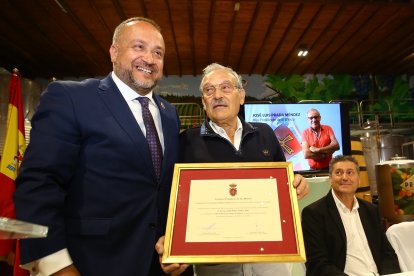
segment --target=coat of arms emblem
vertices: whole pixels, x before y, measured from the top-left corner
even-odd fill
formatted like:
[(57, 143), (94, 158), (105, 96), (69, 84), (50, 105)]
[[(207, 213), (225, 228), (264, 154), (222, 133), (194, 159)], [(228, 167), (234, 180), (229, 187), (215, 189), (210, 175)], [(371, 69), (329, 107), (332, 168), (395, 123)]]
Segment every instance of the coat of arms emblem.
[(229, 194), (232, 196), (236, 196), (237, 194), (237, 184), (232, 183), (232, 184), (229, 185)]

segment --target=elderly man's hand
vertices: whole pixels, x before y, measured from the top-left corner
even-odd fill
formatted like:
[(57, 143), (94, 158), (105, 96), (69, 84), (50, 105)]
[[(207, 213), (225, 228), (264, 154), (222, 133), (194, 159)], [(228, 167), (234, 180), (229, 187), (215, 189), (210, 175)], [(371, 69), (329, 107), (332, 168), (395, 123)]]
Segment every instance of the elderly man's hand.
[(302, 175), (298, 174), (296, 174), (294, 178), (293, 185), (296, 189), (298, 199), (301, 199), (305, 197), (309, 192), (309, 186), (307, 180)]
[(159, 260), (161, 267), (165, 274), (166, 273), (175, 276), (175, 275), (179, 275), (185, 271), (189, 265), (187, 264), (162, 264), (162, 257), (164, 249), (164, 244), (165, 236), (161, 236), (163, 237), (160, 237), (155, 246), (155, 250), (156, 250), (159, 256)]

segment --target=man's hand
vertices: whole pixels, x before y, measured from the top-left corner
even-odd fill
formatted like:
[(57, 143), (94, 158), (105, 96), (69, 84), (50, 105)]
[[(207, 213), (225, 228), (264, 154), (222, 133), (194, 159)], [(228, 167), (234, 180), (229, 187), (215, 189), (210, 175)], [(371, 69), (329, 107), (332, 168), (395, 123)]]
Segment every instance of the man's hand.
[(310, 146), (309, 149), (310, 151), (314, 153), (318, 153), (320, 149), (314, 146)]
[(322, 148), (318, 148), (314, 146), (310, 146), (312, 147), (309, 147), (309, 149), (312, 153), (312, 157), (311, 158), (316, 160), (325, 158), (327, 155), (326, 153), (322, 152)]
[(160, 237), (155, 246), (155, 249), (159, 255), (159, 260), (161, 267), (165, 274), (166, 273), (175, 276), (175, 275), (179, 275), (186, 270), (189, 265), (187, 264), (162, 264), (162, 257), (164, 249), (164, 244), (165, 236), (161, 236), (163, 237)]
[(293, 185), (296, 189), (297, 194), (297, 198), (300, 199), (304, 198), (309, 192), (310, 191), (308, 183), (306, 179), (302, 175), (298, 174), (296, 174), (294, 178)]

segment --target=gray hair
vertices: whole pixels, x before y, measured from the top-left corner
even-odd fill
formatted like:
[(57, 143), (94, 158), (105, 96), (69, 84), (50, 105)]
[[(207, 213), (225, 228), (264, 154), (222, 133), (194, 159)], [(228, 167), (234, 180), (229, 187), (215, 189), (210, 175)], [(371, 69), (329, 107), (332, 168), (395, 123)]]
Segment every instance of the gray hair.
[(146, 22), (152, 25), (153, 26), (161, 33), (161, 29), (159, 25), (154, 21), (151, 19), (143, 17), (132, 17), (122, 22), (116, 27), (113, 35), (112, 44), (116, 44), (116, 43), (118, 39), (119, 35), (124, 27), (129, 23), (132, 22)]
[(320, 113), (317, 109), (313, 108), (312, 108), (308, 110), (307, 113), (308, 114), (312, 111), (314, 111), (318, 113), (320, 116)]
[(226, 71), (232, 75), (235, 78), (236, 82), (236, 88), (240, 89), (243, 88), (242, 77), (238, 74), (231, 68), (230, 67), (226, 67), (217, 63), (212, 63), (203, 69), (202, 80), (199, 88), (201, 93), (203, 89), (204, 79), (209, 73), (210, 73), (217, 70), (222, 70)]
[(347, 155), (345, 156), (341, 155), (337, 155), (339, 156), (335, 156), (330, 162), (329, 167), (329, 172), (330, 176), (332, 174), (334, 165), (339, 162), (344, 162), (348, 161), (354, 163), (356, 167), (357, 172), (359, 175), (360, 170), (358, 162), (353, 156)]

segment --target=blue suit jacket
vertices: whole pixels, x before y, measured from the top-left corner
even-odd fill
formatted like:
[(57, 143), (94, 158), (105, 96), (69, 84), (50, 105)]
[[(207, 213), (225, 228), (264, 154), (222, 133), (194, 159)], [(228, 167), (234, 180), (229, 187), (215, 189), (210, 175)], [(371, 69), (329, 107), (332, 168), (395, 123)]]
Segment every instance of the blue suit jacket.
[(156, 241), (165, 229), (173, 167), (178, 156), (179, 146), (178, 138), (180, 125), (176, 109), (169, 103), (154, 94), (154, 99), (160, 111), (165, 145), (162, 174), (158, 183), (152, 164), (148, 144), (130, 109), (110, 76), (102, 80), (90, 79), (80, 82), (52, 82), (42, 95), (38, 109), (32, 120), (31, 141), (27, 149), (16, 183), (16, 191), (14, 195), (17, 219), (49, 226), (48, 238), (42, 239), (23, 240), (21, 262), (25, 263), (45, 256), (67, 247), (75, 265), (83, 275), (148, 275)]
[[(303, 209), (302, 214), (302, 226), (304, 238), (307, 261), (306, 266), (307, 270), (306, 275), (324, 276), (345, 275), (344, 272), (346, 259), (347, 239), (344, 227), (333, 197), (330, 190), (327, 195)], [(380, 275), (395, 273), (400, 272), (397, 256), (384, 234), (378, 211), (375, 205), (357, 198), (359, 205), (358, 211), (368, 243), (370, 249)]]

